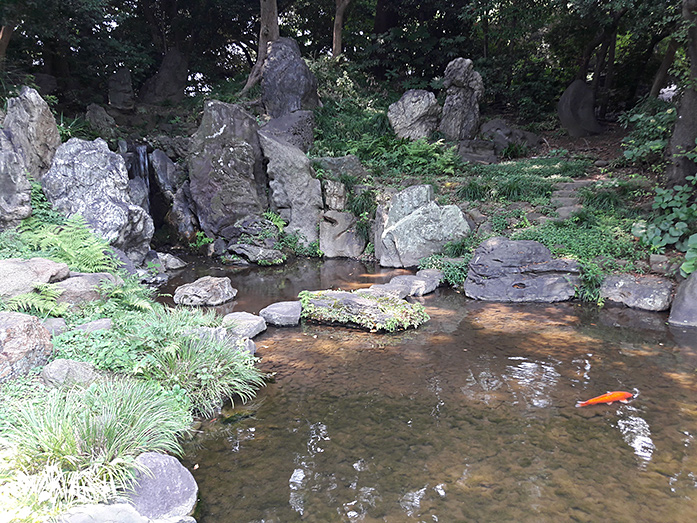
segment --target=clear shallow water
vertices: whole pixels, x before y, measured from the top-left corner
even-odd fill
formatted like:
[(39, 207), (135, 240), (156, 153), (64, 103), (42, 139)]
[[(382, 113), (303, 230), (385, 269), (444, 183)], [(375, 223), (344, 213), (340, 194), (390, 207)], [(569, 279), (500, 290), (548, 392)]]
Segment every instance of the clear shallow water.
[[(199, 522), (227, 522), (592, 521), (694, 521), (697, 510), (697, 331), (670, 330), (665, 325), (666, 316), (620, 309), (592, 310), (573, 304), (519, 305), (473, 302), (454, 291), (442, 289), (422, 299), (432, 319), (419, 330), (393, 334), (372, 334), (350, 329), (312, 325), (270, 330), (255, 339), (263, 370), (276, 373), (276, 381), (261, 391), (254, 402), (234, 410), (250, 416), (234, 423), (205, 422), (203, 434), (192, 443), (185, 461), (200, 487)], [(226, 309), (255, 311), (273, 301), (292, 298), (302, 288), (355, 287), (387, 279), (396, 273), (374, 274), (353, 261), (329, 266), (303, 262), (284, 271), (248, 271), (230, 275), (241, 299)], [(613, 389), (639, 392), (631, 404), (575, 408), (575, 403)]]

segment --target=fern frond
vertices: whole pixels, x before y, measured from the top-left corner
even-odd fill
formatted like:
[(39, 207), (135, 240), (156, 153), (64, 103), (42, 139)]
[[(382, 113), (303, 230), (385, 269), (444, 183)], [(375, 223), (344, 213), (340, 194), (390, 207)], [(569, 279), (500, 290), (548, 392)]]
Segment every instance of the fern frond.
[(4, 305), (7, 311), (21, 311), (44, 317), (49, 316), (57, 317), (62, 316), (68, 311), (68, 304), (57, 304), (57, 298), (62, 294), (63, 290), (53, 284), (43, 283), (39, 283), (35, 285), (33, 292), (17, 295), (7, 300)]

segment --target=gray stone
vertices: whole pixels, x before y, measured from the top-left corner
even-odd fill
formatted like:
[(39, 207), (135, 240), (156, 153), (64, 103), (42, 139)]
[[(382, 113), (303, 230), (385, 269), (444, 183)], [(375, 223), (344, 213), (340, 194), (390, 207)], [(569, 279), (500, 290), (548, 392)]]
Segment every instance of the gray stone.
[(632, 308), (649, 311), (665, 311), (670, 307), (673, 289), (673, 282), (667, 278), (652, 276), (612, 275), (606, 277), (600, 289), (600, 296), (611, 302), (620, 303)]
[(198, 327), (193, 331), (203, 342), (213, 341), (230, 345), (240, 350), (246, 351), (253, 356), (256, 351), (256, 344), (247, 337), (236, 334), (226, 327)]
[(189, 189), (196, 214), (201, 227), (210, 237), (223, 236), (223, 231), (239, 219), (249, 216), (259, 216), (267, 207), (261, 150), (257, 131), (258, 127), (255, 118), (238, 106), (213, 100), (206, 103), (201, 123), (193, 138), (188, 162), (190, 182)]
[(557, 110), (560, 121), (563, 126), (571, 137), (582, 137), (603, 132), (603, 128), (597, 121), (595, 115), (595, 102), (592, 89), (582, 79), (576, 79), (564, 92), (558, 103)]
[(141, 88), (138, 94), (140, 101), (144, 103), (155, 104), (159, 104), (165, 102), (179, 102), (183, 100), (185, 96), (185, 89), (188, 83), (188, 60), (186, 56), (175, 47), (171, 47), (165, 55), (159, 69), (155, 75), (147, 80)]
[(65, 319), (59, 317), (57, 318), (47, 318), (43, 320), (43, 324), (45, 328), (49, 331), (52, 337), (58, 336), (67, 330), (67, 325)]
[(293, 326), (298, 325), (302, 310), (300, 301), (286, 301), (272, 304), (262, 309), (259, 314), (267, 323), (278, 327)]
[(540, 137), (531, 132), (525, 131), (511, 127), (506, 121), (500, 118), (496, 118), (482, 124), (480, 130), (482, 137), (493, 142), (496, 154), (500, 156), (505, 149), (512, 145), (517, 145), (531, 150), (536, 148), (540, 141)]
[(434, 278), (425, 278), (414, 275), (401, 275), (395, 277), (390, 281), (389, 285), (406, 285), (409, 290), (408, 296), (415, 296), (419, 297), (432, 292), (439, 286), (439, 280)]
[(16, 258), (0, 260), (0, 298), (10, 298), (17, 295), (32, 292), (36, 283), (54, 283), (68, 278), (70, 272), (67, 264), (41, 258), (32, 258), (28, 260)]
[(56, 287), (62, 290), (61, 294), (57, 299), (57, 303), (76, 304), (97, 300), (103, 297), (100, 291), (100, 286), (105, 283), (110, 283), (116, 285), (123, 285), (122, 280), (109, 273), (71, 273), (70, 277), (56, 284)]
[(38, 318), (25, 314), (14, 312), (0, 312), (0, 383), (25, 374), (34, 367), (44, 364), (53, 350), (50, 333), (42, 324)]
[(313, 161), (318, 163), (324, 169), (330, 172), (334, 178), (338, 180), (343, 176), (347, 176), (359, 180), (363, 180), (367, 177), (368, 173), (358, 157), (352, 154), (340, 157), (322, 157), (314, 158)]
[(320, 231), (319, 236), (320, 244), (320, 249), (326, 258), (345, 257), (357, 257), (361, 255), (365, 249), (366, 243), (365, 239), (358, 234), (355, 227), (357, 221), (355, 216), (348, 212), (342, 212), (329, 210), (323, 213), (320, 223)]
[(474, 139), (476, 140), (461, 140), (458, 144), (458, 153), (463, 160), (467, 162), (479, 164), (489, 164), (496, 163), (498, 159), (496, 152), (494, 143), (490, 141)]
[(318, 240), (317, 226), (323, 206), (320, 180), (314, 179), (310, 159), (299, 149), (281, 142), (260, 130), (259, 135), (264, 154), (268, 159), (267, 171), (269, 177), (270, 199), (272, 210), (276, 211), (288, 224), (285, 230), (289, 232), (297, 232), (301, 237), (301, 242), (305, 245)]
[(297, 111), (269, 120), (263, 127), (264, 132), (279, 140), (296, 147), (307, 153), (314, 143), (314, 113), (311, 111)]
[(134, 486), (127, 494), (130, 503), (143, 516), (152, 519), (168, 518), (186, 516), (190, 515), (196, 506), (198, 491), (198, 487), (191, 473), (174, 457), (153, 452), (146, 452), (136, 458), (137, 463), (150, 472), (137, 471)]
[(438, 129), (450, 140), (456, 141), (472, 139), (476, 134), (479, 127), (479, 101), (484, 92), (484, 85), (480, 74), (474, 70), (472, 60), (463, 58), (457, 58), (449, 63), (444, 73), (444, 87), (446, 91), (446, 99), (444, 103), (441, 120)]
[(434, 201), (417, 209), (405, 217), (395, 222), (388, 218), (388, 225), (384, 230), (380, 239), (382, 247), (381, 254), (379, 261), (381, 266), (396, 267), (410, 267), (418, 265), (421, 259), (440, 251), (446, 243), (458, 240), (467, 235), (471, 232), (468, 223), (460, 209), (454, 205), (448, 205), (440, 208)]
[(345, 211), (348, 201), (348, 196), (344, 184), (338, 181), (328, 179), (322, 180), (322, 188), (325, 207), (330, 210), (339, 211)]
[(90, 333), (102, 330), (111, 330), (113, 326), (113, 321), (109, 318), (103, 318), (89, 322), (79, 325), (74, 328)]
[(173, 299), (176, 304), (193, 306), (206, 305), (210, 305), (215, 306), (233, 300), (238, 291), (232, 287), (230, 278), (226, 277), (221, 277), (205, 276), (191, 283), (182, 285), (175, 290)]
[(180, 168), (169, 158), (165, 152), (159, 149), (155, 149), (149, 156), (149, 162), (153, 172), (155, 181), (160, 192), (166, 201), (171, 204), (174, 199), (174, 195), (184, 182), (186, 178), (186, 173)]
[(671, 308), (670, 314), (668, 322), (672, 325), (686, 327), (697, 327), (697, 272), (693, 272), (688, 278), (679, 285)]
[(176, 256), (168, 253), (157, 253), (159, 260), (161, 265), (164, 270), (177, 270), (186, 267), (188, 264)]
[(235, 335), (249, 338), (253, 338), (268, 328), (263, 317), (246, 312), (233, 312), (224, 316), (222, 320), (222, 325), (227, 327), (228, 331)]
[(514, 241), (501, 236), (484, 241), (476, 250), (470, 263), (468, 275), (464, 285), (465, 295), (477, 300), (512, 302), (539, 302), (548, 303), (568, 300), (574, 297), (576, 288), (580, 283), (578, 261), (562, 259), (552, 259), (551, 252), (543, 245), (537, 242), (524, 240)]
[(125, 110), (130, 110), (134, 108), (135, 104), (135, 99), (130, 70), (126, 67), (120, 67), (115, 73), (110, 76), (108, 83), (108, 94), (109, 104), (116, 109)]
[(46, 386), (54, 388), (58, 388), (76, 386), (87, 387), (94, 381), (100, 377), (93, 364), (87, 362), (77, 361), (69, 359), (56, 359), (44, 367), (40, 375)]
[(73, 138), (58, 148), (50, 170), (43, 176), (41, 183), (47, 198), (55, 208), (69, 216), (80, 214), (87, 222), (95, 233), (103, 237), (115, 247), (123, 250), (134, 263), (140, 264), (149, 250), (154, 228), (152, 219), (143, 208), (134, 204), (129, 194), (128, 183), (128, 176), (124, 159), (118, 154), (111, 152), (104, 140), (98, 139), (92, 142)]
[(267, 113), (274, 119), (299, 110), (312, 110), (320, 105), (317, 89), (317, 81), (303, 59), (297, 42), (289, 38), (280, 38), (268, 44), (268, 54), (263, 66), (261, 85), (262, 92), (261, 101)]
[(398, 137), (414, 140), (427, 138), (437, 129), (441, 112), (441, 108), (432, 92), (419, 89), (412, 89), (405, 92), (399, 100), (389, 106), (387, 115), (391, 125)]
[(192, 138), (188, 136), (155, 135), (146, 137), (148, 143), (152, 148), (153, 150), (160, 149), (170, 158), (175, 161), (186, 158), (187, 157), (191, 146)]
[(410, 295), (411, 286), (407, 284), (402, 284), (389, 282), (384, 284), (374, 284), (366, 289), (359, 289), (354, 292), (357, 294), (361, 294), (366, 293), (381, 296), (390, 296), (403, 299)]
[[(444, 280), (444, 276), (443, 271), (436, 269), (422, 269), (416, 272), (416, 276), (425, 280), (431, 280), (436, 282), (436, 287), (440, 286), (440, 282)], [(449, 260), (461, 260), (463, 259), (451, 258), (444, 258), (443, 261), (445, 263)]]
[(172, 207), (165, 217), (165, 222), (177, 232), (179, 238), (187, 242), (193, 242), (196, 237), (196, 233), (199, 229), (198, 219), (192, 209), (192, 199), (190, 191), (190, 182), (187, 180), (175, 194)]
[(38, 180), (48, 171), (55, 153), (61, 142), (54, 116), (49, 107), (36, 90), (26, 86), (21, 89), (19, 97), (7, 99), (7, 113), (3, 124), (4, 130), (10, 138), (16, 152), (20, 153), (30, 178)]
[(16, 150), (7, 134), (0, 126), (0, 230), (11, 228), (17, 226), (25, 218), (31, 215), (31, 185), (27, 178), (25, 162), (21, 153)]
[(272, 264), (274, 265), (282, 263), (286, 259), (284, 253), (278, 250), (258, 246), (249, 244), (233, 244), (228, 247), (228, 251), (244, 257), (251, 262), (265, 264)]
[(107, 505), (103, 504), (83, 505), (77, 506), (70, 509), (58, 517), (58, 523), (150, 523), (149, 519), (141, 515), (133, 506), (123, 503)]
[(117, 124), (113, 117), (109, 115), (103, 107), (97, 104), (93, 103), (88, 105), (85, 118), (92, 130), (96, 132), (101, 138), (114, 138), (117, 134)]
[(405, 329), (412, 326), (416, 327), (427, 319), (420, 305), (409, 303), (388, 293), (353, 292), (327, 290), (308, 292), (304, 300), (303, 317), (325, 323), (337, 323), (342, 325), (357, 326), (370, 330), (384, 330), (391, 331)]

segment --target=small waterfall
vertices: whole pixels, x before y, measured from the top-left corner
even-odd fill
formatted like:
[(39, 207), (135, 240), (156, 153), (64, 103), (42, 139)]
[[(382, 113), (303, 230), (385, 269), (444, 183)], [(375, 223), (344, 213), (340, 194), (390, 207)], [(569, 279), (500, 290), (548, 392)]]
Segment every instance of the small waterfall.
[(150, 190), (149, 161), (146, 145), (135, 145), (129, 164), (129, 192), (134, 203), (142, 207), (149, 212), (150, 208), (150, 200), (149, 202)]

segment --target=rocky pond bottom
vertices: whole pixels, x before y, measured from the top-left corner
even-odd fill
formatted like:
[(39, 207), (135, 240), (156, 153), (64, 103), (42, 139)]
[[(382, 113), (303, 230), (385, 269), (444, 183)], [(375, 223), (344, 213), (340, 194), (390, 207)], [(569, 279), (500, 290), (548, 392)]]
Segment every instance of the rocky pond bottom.
[[(571, 303), (544, 305), (473, 302), (454, 290), (442, 289), (421, 299), (432, 319), (419, 329), (393, 334), (378, 334), (342, 328), (306, 324), (296, 328), (270, 329), (256, 339), (261, 368), (277, 376), (252, 402), (204, 423), (201, 434), (190, 446), (184, 462), (193, 473), (200, 487), (199, 523), (257, 522), (558, 521), (694, 521), (697, 505), (697, 332), (666, 327), (666, 314), (640, 313), (625, 308), (590, 309)], [(234, 310), (255, 310), (295, 292), (334, 285), (347, 288), (377, 283), (397, 273), (373, 274), (356, 264), (327, 266), (302, 263), (281, 272), (227, 273), (241, 293)], [(576, 408), (575, 403), (612, 390), (625, 390), (637, 394), (630, 403)]]

